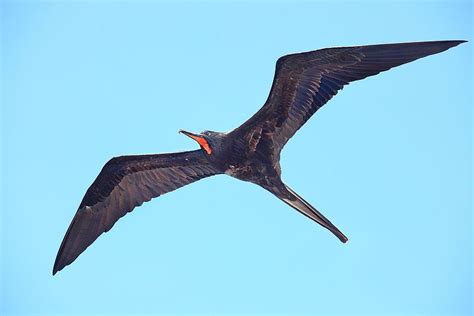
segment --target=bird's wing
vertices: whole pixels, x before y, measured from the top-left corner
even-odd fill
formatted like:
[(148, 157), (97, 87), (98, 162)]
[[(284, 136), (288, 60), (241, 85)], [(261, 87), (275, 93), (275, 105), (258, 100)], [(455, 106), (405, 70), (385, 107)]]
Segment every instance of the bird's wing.
[(466, 41), (434, 41), (432, 42), (422, 42), (331, 48), (283, 56), (277, 60), (275, 75), (270, 93), (263, 107), (246, 122), (231, 133), (243, 140), (257, 147), (259, 142), (262, 149), (267, 148), (267, 154), (278, 155), (285, 144), (310, 117), (348, 83), (375, 75), (381, 72), (426, 56), (444, 51)]
[(203, 178), (216, 174), (220, 172), (210, 165), (202, 150), (186, 152), (166, 154), (116, 157), (107, 162), (98, 176), (87, 191), (68, 229), (58, 252), (53, 269), (54, 274), (72, 262), (103, 233), (111, 229), (116, 221), (142, 203)]

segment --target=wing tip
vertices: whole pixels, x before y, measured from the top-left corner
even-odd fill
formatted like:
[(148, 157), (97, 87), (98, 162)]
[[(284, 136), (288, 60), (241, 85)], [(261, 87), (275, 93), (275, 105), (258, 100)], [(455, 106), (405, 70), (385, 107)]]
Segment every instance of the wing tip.
[(53, 277), (55, 274), (61, 270), (61, 269), (55, 266), (54, 265), (52, 272)]
[(427, 47), (428, 50), (432, 50), (426, 55), (431, 55), (443, 52), (466, 42), (468, 41), (466, 40), (443, 40), (445, 41), (440, 41), (426, 42), (428, 46)]
[(52, 272), (53, 277), (57, 272), (58, 272), (62, 270), (66, 265), (65, 265), (59, 261), (59, 256), (58, 256), (55, 261)]
[(427, 42), (429, 47), (430, 45), (432, 50), (433, 48), (434, 50), (435, 51), (431, 54), (439, 53), (447, 50), (457, 46), (466, 42), (468, 41), (464, 40), (446, 40), (444, 41), (439, 41)]
[(454, 47), (464, 43), (469, 42), (466, 40), (446, 40), (448, 41), (443, 41), (440, 43), (444, 43), (451, 48), (452, 47)]

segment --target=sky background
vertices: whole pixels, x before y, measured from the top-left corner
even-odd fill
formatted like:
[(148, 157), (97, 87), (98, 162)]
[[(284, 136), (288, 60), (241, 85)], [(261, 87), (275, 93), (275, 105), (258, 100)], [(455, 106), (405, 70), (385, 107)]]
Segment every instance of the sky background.
[[(472, 13), (471, 2), (300, 2), (166, 3), (105, 1), (101, 2), (1, 2), (1, 182), (0, 315), (35, 314), (151, 314), (356, 315), (469, 315), (472, 311)], [(332, 220), (350, 239), (346, 245), (339, 242), (334, 236), (255, 185), (222, 176), (209, 178), (153, 200), (127, 215), (90, 247), (75, 262), (53, 277), (51, 273), (55, 256), (65, 232), (85, 192), (107, 160), (118, 155), (182, 151), (198, 148), (193, 141), (177, 133), (178, 129), (229, 131), (260, 109), (270, 89), (276, 58), (288, 53), (338, 46), (445, 39), (465, 39), (471, 42), (353, 84), (337, 95), (300, 130), (282, 152), (283, 180)]]

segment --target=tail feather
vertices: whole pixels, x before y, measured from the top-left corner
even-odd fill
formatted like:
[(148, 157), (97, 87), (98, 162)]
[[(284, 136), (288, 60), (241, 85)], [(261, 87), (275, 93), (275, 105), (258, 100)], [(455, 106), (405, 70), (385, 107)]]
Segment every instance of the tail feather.
[(290, 198), (277, 196), (287, 204), (296, 210), (330, 231), (342, 242), (345, 243), (348, 241), (348, 238), (334, 225), (323, 215), (315, 208), (307, 202), (289, 187), (285, 185), (286, 189), (290, 194)]

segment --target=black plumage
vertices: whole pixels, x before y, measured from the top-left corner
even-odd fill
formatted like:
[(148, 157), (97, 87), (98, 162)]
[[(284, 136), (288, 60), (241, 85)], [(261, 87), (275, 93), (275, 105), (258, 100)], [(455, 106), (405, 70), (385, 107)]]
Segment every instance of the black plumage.
[(143, 203), (161, 195), (203, 178), (219, 173), (209, 162), (202, 150), (181, 153), (116, 157), (106, 163), (99, 175), (87, 191), (72, 222), (67, 231), (59, 250), (54, 267), (53, 273), (72, 262), (91, 244), (96, 240), (99, 235), (110, 230), (117, 220)]
[(241, 126), (228, 133), (206, 131), (198, 134), (182, 131), (202, 145), (200, 150), (180, 153), (119, 157), (111, 159), (105, 166), (87, 191), (64, 237), (54, 264), (53, 274), (73, 262), (101, 234), (111, 229), (117, 220), (144, 202), (203, 178), (218, 174), (226, 174), (261, 186), (301, 213), (329, 230), (345, 243), (348, 238), (317, 210), (281, 181), (280, 153), (286, 143), (318, 109), (326, 103), (347, 84), (429, 55), (440, 53), (465, 41), (435, 41), (427, 42), (389, 44), (325, 49), (283, 56), (277, 61), (275, 75), (270, 93), (263, 107)]

